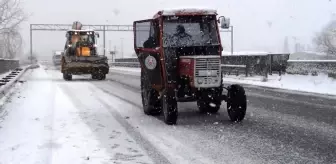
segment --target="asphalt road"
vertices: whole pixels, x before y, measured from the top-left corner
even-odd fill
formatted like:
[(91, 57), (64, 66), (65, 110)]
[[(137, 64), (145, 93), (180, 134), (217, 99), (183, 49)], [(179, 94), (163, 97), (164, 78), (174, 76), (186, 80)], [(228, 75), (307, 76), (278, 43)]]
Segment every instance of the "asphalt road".
[[(215, 116), (205, 116), (197, 113), (197, 106), (193, 103), (179, 103), (179, 111), (180, 115), (177, 127), (185, 127), (193, 131), (190, 133), (183, 133), (183, 132), (175, 137), (183, 139), (179, 135), (184, 136), (188, 139), (195, 139), (194, 147), (218, 157), (225, 157), (224, 152), (221, 148), (230, 145), (235, 145), (232, 147), (242, 150), (243, 156), (248, 156), (253, 159), (259, 159), (264, 162), (287, 163), (336, 163), (336, 98), (328, 96), (310, 94), (298, 92), (275, 89), (271, 89), (247, 85), (244, 85), (247, 94), (248, 104), (248, 110), (246, 118), (242, 124), (231, 124), (226, 113), (226, 103), (223, 103), (221, 112)], [(122, 72), (112, 71), (107, 78), (111, 85), (119, 85), (126, 89), (134, 91), (140, 100), (140, 77), (135, 75), (125, 74)], [(203, 146), (209, 148), (207, 144), (197, 144), (197, 140), (207, 143), (214, 142), (217, 148), (206, 149), (202, 149)], [(127, 96), (120, 93), (120, 97)], [(225, 160), (220, 158), (220, 161)], [(139, 111), (141, 105), (139, 104)]]
[[(81, 76), (78, 81), (84, 81), (93, 85), (92, 92), (104, 92), (107, 100), (113, 101), (115, 105), (113, 107), (103, 103), (113, 116), (148, 154), (157, 163), (273, 163), (336, 163), (336, 99), (331, 97), (255, 87), (245, 85), (248, 101), (248, 106), (246, 118), (242, 123), (231, 123), (226, 112), (226, 103), (222, 103), (222, 109), (219, 114), (211, 115), (203, 115), (198, 113), (196, 103), (179, 103), (179, 118), (176, 126), (165, 125), (161, 116), (156, 117), (146, 116), (142, 110), (140, 91), (140, 80), (139, 76), (112, 71), (105, 81), (92, 81), (89, 76)], [(68, 88), (70, 94), (76, 97), (75, 89)], [(60, 74), (56, 71), (50, 72), (54, 74)], [(76, 77), (71, 83), (76, 83)]]

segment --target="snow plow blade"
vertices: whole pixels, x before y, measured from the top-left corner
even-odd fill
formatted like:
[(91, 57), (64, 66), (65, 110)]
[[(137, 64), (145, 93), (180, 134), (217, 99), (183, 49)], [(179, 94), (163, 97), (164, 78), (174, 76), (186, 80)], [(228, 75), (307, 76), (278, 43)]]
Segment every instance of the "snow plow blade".
[(83, 56), (77, 57), (79, 56), (65, 56), (64, 61), (65, 59), (64, 64), (62, 68), (62, 73), (67, 72), (67, 73), (76, 74), (91, 74), (97, 72), (104, 74), (108, 74), (109, 72), (109, 66), (107, 61), (108, 61), (106, 56), (89, 56), (87, 57)]

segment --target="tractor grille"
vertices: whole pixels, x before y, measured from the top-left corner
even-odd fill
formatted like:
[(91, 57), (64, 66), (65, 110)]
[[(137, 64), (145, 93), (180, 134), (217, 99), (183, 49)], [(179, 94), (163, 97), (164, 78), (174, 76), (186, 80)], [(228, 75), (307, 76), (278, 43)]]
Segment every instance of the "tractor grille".
[[(196, 58), (195, 69), (195, 77), (205, 77), (203, 78), (210, 77), (218, 77), (220, 74), (220, 58)], [(203, 71), (207, 71), (207, 72), (211, 71), (211, 72), (210, 76), (209, 74), (200, 73)]]

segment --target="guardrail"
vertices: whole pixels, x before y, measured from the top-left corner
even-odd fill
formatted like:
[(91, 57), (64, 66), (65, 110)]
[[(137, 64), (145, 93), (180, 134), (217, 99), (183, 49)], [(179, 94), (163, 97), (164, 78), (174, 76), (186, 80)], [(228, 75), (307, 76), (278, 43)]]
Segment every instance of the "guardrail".
[(289, 60), (286, 72), (290, 74), (294, 74), (307, 75), (312, 74), (310, 75), (316, 76), (320, 73), (328, 74), (328, 76), (333, 77), (335, 77), (336, 75), (336, 60)]
[(110, 63), (110, 66), (127, 67), (140, 68), (140, 63), (138, 62), (112, 62), (114, 63)]
[(0, 98), (3, 98), (14, 85), (23, 74), (25, 73), (27, 69), (32, 69), (37, 68), (40, 66), (38, 65), (28, 65), (30, 66), (18, 67), (16, 68), (6, 74), (1, 78), (0, 79)]
[[(286, 71), (287, 61), (289, 58), (289, 54), (268, 54), (264, 53), (264, 54), (258, 53), (260, 54), (255, 54), (233, 55), (223, 55), (221, 60), (222, 66), (222, 70), (224, 74), (237, 74), (235, 75), (243, 74), (246, 76), (251, 76), (254, 74), (265, 76), (267, 77), (268, 73), (272, 74), (272, 72), (276, 71), (280, 73)], [(110, 66), (133, 67), (140, 67), (140, 65), (137, 58), (133, 57), (131, 58), (123, 58), (115, 59), (115, 62)]]
[[(289, 74), (310, 75), (316, 76), (321, 73), (328, 74), (329, 77), (336, 78), (336, 60), (289, 60), (289, 54), (264, 54), (260, 55), (223, 55), (222, 60), (222, 69), (223, 73), (228, 74), (235, 74), (233, 75), (243, 74), (252, 76), (252, 74), (260, 74), (266, 77), (268, 73), (271, 74), (276, 71), (281, 75), (282, 72), (285, 72)], [(111, 66), (130, 67), (139, 68), (140, 66), (138, 59), (133, 57), (134, 58), (129, 58), (115, 59), (115, 63), (111, 63)]]
[(19, 60), (9, 59), (1, 59), (0, 57), (0, 73), (4, 73), (10, 71), (8, 70), (12, 70), (18, 67), (19, 67), (20, 63), (19, 65)]

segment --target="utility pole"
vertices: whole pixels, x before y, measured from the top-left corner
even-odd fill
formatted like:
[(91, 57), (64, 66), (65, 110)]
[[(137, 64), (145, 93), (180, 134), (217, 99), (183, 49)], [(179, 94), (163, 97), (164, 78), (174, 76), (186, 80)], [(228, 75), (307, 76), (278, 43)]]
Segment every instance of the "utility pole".
[(121, 58), (125, 57), (124, 56), (123, 51), (123, 39), (125, 38), (120, 38), (121, 40)]
[[(115, 45), (114, 47), (114, 54), (113, 53), (112, 57), (115, 56), (116, 59), (116, 51), (117, 49)], [(113, 59), (112, 60), (114, 63)], [(115, 60), (115, 59), (114, 58), (114, 60)]]
[(234, 47), (233, 43), (234, 37), (233, 26), (231, 26), (231, 55), (233, 55), (234, 49), (234, 48), (233, 45)]
[(32, 24), (30, 24), (30, 56), (31, 64), (33, 64), (33, 45), (32, 47), (33, 41), (32, 43), (33, 38), (31, 37), (33, 37), (32, 32)]
[(111, 44), (111, 40), (109, 40), (109, 52), (107, 53), (111, 54), (112, 58), (111, 59), (113, 63), (113, 54), (111, 53), (112, 51)]

